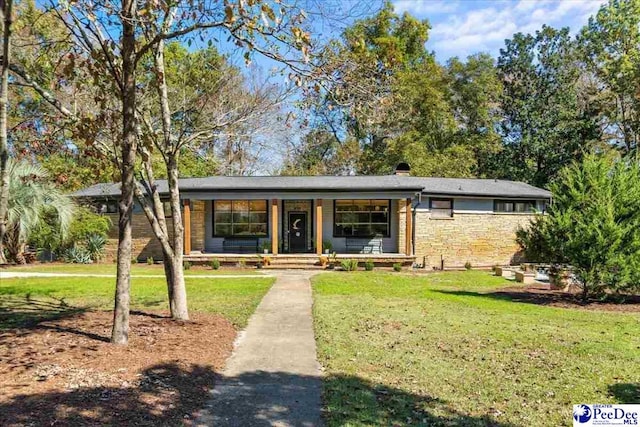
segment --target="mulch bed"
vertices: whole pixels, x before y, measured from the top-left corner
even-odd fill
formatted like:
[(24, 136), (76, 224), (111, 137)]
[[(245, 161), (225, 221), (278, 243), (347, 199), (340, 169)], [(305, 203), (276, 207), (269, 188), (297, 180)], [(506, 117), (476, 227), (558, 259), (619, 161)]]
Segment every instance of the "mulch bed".
[(0, 426), (105, 425), (192, 425), (194, 418), (210, 396), (209, 392), (232, 349), (236, 331), (231, 323), (221, 316), (200, 314), (192, 315), (192, 322), (176, 322), (167, 318), (165, 313), (149, 312), (132, 314), (128, 346), (114, 346), (109, 343), (112, 312), (92, 311), (57, 320), (46, 321), (30, 327), (0, 331)]
[(521, 302), (567, 308), (576, 308), (590, 310), (599, 310), (619, 312), (640, 312), (640, 296), (636, 295), (629, 295), (621, 302), (590, 300), (584, 303), (579, 294), (566, 292), (559, 290), (549, 290), (547, 285), (536, 284), (523, 287), (521, 286), (507, 287), (490, 293), (490, 295), (512, 300), (517, 302)]

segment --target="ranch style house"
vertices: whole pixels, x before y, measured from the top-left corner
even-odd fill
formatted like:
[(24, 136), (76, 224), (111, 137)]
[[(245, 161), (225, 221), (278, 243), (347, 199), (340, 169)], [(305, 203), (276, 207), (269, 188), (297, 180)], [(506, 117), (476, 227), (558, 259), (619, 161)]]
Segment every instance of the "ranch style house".
[[(223, 262), (252, 261), (265, 252), (280, 264), (314, 264), (322, 253), (336, 253), (338, 258), (370, 259), (379, 264), (401, 263), (407, 265), (416, 263), (427, 268), (460, 268), (468, 262), (475, 267), (512, 264), (523, 261), (514, 237), (517, 226), (526, 226), (536, 213), (543, 213), (551, 200), (551, 192), (524, 183), (504, 180), (418, 177), (410, 176), (408, 164), (400, 164), (392, 176), (222, 176), (180, 179), (185, 237), (185, 261), (204, 262), (216, 258)], [(96, 184), (73, 194), (83, 204), (91, 204), (102, 214), (110, 216), (113, 224), (107, 246), (107, 258), (116, 257), (119, 184)], [(150, 257), (162, 259), (160, 247), (141, 208), (135, 206), (133, 222), (133, 253), (141, 262)], [(168, 195), (167, 181), (158, 180), (160, 195)]]

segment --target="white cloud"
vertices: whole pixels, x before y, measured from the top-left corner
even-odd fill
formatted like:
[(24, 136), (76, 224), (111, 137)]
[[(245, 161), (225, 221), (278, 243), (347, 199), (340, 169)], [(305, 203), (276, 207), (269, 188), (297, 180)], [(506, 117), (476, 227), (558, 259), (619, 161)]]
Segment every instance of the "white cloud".
[(459, 2), (455, 1), (437, 0), (398, 0), (393, 3), (394, 9), (399, 14), (407, 12), (420, 17), (428, 17), (431, 15), (442, 14), (454, 12), (458, 9)]
[(585, 23), (589, 16), (595, 13), (605, 0), (565, 0), (475, 1), (455, 2), (408, 0), (397, 0), (395, 4), (398, 11), (407, 11), (421, 18), (430, 18), (433, 27), (427, 47), (434, 49), (439, 58), (444, 60), (452, 56), (465, 56), (480, 51), (487, 51), (495, 55), (504, 44), (504, 40), (511, 37), (516, 32), (532, 33), (541, 28), (544, 23), (558, 28), (569, 26), (575, 34)]

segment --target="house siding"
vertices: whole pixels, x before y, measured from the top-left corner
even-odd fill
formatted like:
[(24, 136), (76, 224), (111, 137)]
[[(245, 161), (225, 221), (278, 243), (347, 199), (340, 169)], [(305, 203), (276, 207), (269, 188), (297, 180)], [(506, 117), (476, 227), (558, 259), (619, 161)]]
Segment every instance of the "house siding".
[[(520, 247), (515, 240), (517, 227), (526, 227), (535, 214), (512, 213), (493, 213), (493, 199), (453, 198), (453, 218), (432, 218), (427, 197), (423, 196), (422, 201), (415, 208), (415, 253), (418, 263), (424, 263), (426, 268), (439, 268), (443, 258), (445, 268), (461, 268), (468, 262), (475, 267), (487, 267), (495, 265), (507, 265), (524, 261)], [(537, 208), (542, 209), (543, 201), (537, 201)]]

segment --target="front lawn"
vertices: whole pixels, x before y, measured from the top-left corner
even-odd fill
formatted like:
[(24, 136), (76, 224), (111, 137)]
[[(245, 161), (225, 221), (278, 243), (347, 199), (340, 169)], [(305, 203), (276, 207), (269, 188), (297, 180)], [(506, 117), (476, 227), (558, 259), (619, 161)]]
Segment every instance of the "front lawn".
[(486, 272), (470, 271), (416, 275), (370, 272), (320, 274), (313, 278), (315, 328), (320, 361), (325, 369), (324, 402), (327, 425), (567, 425), (571, 423), (572, 405), (578, 403), (639, 403), (640, 396), (640, 315), (551, 307), (512, 301), (491, 291), (512, 284)]
[[(115, 278), (87, 277), (30, 277), (28, 278), (3, 278), (0, 282), (0, 328), (18, 326), (22, 323), (57, 316), (62, 312), (90, 309), (113, 309)], [(224, 278), (206, 278), (194, 276), (186, 276), (189, 309), (193, 312), (220, 314), (230, 320), (238, 328), (243, 328), (256, 307), (275, 279), (270, 277)], [(165, 279), (157, 277), (133, 277), (131, 288), (131, 309), (136, 310), (166, 310), (168, 306), (166, 284)]]

